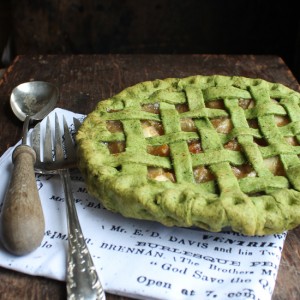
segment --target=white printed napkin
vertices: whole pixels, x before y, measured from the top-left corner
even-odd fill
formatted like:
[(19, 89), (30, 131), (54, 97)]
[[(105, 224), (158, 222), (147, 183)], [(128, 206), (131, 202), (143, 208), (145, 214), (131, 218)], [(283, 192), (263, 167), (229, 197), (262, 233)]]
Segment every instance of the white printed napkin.
[[(88, 194), (82, 177), (78, 171), (72, 174), (74, 196), (81, 226), (105, 291), (116, 294), (142, 299), (265, 299), (270, 299), (274, 288), (282, 250), (286, 234), (272, 235), (261, 237), (247, 237), (233, 232), (212, 233), (194, 229), (169, 228), (153, 222), (128, 219), (104, 209), (99, 202)], [(27, 256), (17, 257), (6, 252), (0, 243), (0, 266), (36, 276), (43, 276), (64, 281), (66, 276), (67, 228), (63, 188), (58, 175), (35, 175), (45, 216), (46, 228), (44, 238), (39, 248)], [(10, 179), (12, 166), (11, 157), (13, 147), (4, 153), (0, 160), (0, 202), (1, 206)], [(60, 109), (55, 109), (49, 116), (54, 119), (54, 113), (58, 113), (60, 120), (64, 114), (67, 121), (72, 126), (73, 117), (82, 118), (84, 116)]]

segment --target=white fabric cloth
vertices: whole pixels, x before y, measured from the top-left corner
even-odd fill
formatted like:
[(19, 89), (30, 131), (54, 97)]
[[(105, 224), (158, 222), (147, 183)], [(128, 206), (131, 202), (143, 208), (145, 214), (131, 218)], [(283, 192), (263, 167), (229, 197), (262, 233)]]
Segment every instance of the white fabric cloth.
[[(72, 174), (73, 191), (79, 218), (86, 241), (106, 292), (142, 299), (265, 299), (270, 299), (274, 288), (282, 250), (286, 234), (272, 235), (261, 237), (248, 237), (232, 232), (212, 233), (195, 229), (169, 228), (154, 222), (129, 219), (108, 211), (96, 200), (87, 193), (83, 180), (79, 172)], [(66, 272), (67, 230), (63, 188), (58, 175), (35, 175), (45, 217), (46, 227), (43, 241), (39, 248), (26, 256), (16, 257), (6, 252), (0, 243), (0, 263), (2, 267), (37, 276), (42, 276), (65, 281)], [(3, 201), (11, 174), (12, 165), (11, 156), (13, 148), (9, 148), (0, 159), (0, 205)], [(72, 127), (73, 117), (81, 118), (85, 117), (59, 108), (49, 114), (52, 119), (56, 112), (61, 120), (64, 114), (68, 123)]]

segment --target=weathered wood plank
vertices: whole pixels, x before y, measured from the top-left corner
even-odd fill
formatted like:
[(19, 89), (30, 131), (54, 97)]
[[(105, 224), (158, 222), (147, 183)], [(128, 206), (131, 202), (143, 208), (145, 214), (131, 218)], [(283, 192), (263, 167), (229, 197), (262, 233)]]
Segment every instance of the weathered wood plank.
[[(229, 75), (237, 75), (249, 77), (262, 78), (270, 81), (282, 83), (294, 89), (299, 89), (299, 85), (285, 64), (278, 56), (258, 56), (244, 55), (238, 56), (216, 55), (73, 55), (69, 56), (59, 55), (34, 55), (32, 56), (18, 56), (13, 63), (6, 71), (0, 82), (0, 156), (9, 147), (15, 144), (21, 136), (22, 124), (13, 116), (9, 104), (10, 93), (15, 86), (23, 82), (33, 80), (43, 80), (52, 82), (59, 87), (60, 91), (59, 107), (82, 113), (89, 113), (100, 100), (112, 96), (126, 87), (142, 81), (171, 77), (182, 77), (199, 74), (206, 75), (218, 74)], [(0, 297), (4, 299), (65, 299), (66, 295), (64, 283), (44, 278), (35, 277), (0, 268)], [(276, 285), (272, 300), (295, 299), (300, 299), (299, 281), (300, 277), (300, 228), (289, 232), (284, 248)], [(118, 296), (108, 295), (107, 299), (128, 299)]]

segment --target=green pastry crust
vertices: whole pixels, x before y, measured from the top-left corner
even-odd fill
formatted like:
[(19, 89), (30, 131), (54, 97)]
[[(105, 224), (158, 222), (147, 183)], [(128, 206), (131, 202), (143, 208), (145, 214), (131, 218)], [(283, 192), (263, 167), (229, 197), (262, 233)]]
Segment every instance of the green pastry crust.
[[(194, 76), (180, 79), (176, 78), (143, 82), (128, 88), (111, 98), (104, 101), (100, 101), (95, 110), (87, 116), (77, 135), (79, 159), (79, 167), (85, 178), (89, 193), (99, 199), (107, 209), (118, 212), (127, 217), (157, 221), (167, 226), (197, 227), (216, 232), (228, 227), (235, 231), (248, 235), (261, 235), (277, 233), (296, 227), (300, 222), (300, 146), (287, 143), (285, 138), (292, 137), (300, 143), (300, 94), (280, 84), (272, 83), (259, 79), (252, 79), (241, 77), (216, 76)], [(147, 177), (149, 166), (171, 170), (175, 173), (176, 181), (157, 181)], [(141, 120), (162, 122), (165, 135), (145, 137), (142, 130)], [(233, 127), (227, 134), (217, 132), (211, 123), (212, 119), (224, 116), (231, 119)], [(284, 175), (274, 175), (263, 163), (264, 159), (275, 156), (279, 157), (284, 169)], [(196, 184), (193, 169), (199, 166), (205, 166), (214, 174), (214, 180)], [(237, 178), (232, 171), (232, 166), (238, 166), (246, 163), (250, 164), (255, 171), (256, 176), (251, 177)], [(157, 156), (147, 153), (147, 146), (165, 145), (170, 146), (170, 156)], [(125, 141), (125, 152), (110, 154), (107, 144), (115, 141)], [(180, 120), (185, 118), (192, 118), (197, 129), (196, 132), (181, 131)], [(199, 138), (203, 151), (200, 153), (190, 153), (186, 142)], [(124, 131), (112, 132), (108, 130), (106, 123), (111, 120), (121, 120)], [(241, 147), (240, 151), (227, 150), (223, 145), (235, 138)], [(159, 114), (140, 110), (143, 105), (159, 103)], [(287, 116), (291, 122), (283, 126), (277, 126), (273, 116)], [(224, 103), (224, 109), (208, 108), (206, 103), (221, 99)], [(253, 99), (254, 107), (243, 109), (239, 104), (240, 99)], [(188, 104), (189, 111), (178, 112), (175, 105)], [(256, 143), (254, 139), (264, 139), (268, 145), (262, 146)], [(249, 120), (257, 120), (258, 128), (249, 127)]]

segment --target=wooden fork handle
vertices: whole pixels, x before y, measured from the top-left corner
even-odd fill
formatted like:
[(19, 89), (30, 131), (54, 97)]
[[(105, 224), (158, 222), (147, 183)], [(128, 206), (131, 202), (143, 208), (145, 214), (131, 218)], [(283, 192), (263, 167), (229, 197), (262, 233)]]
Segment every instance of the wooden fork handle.
[(19, 145), (14, 151), (12, 156), (14, 164), (14, 167), (11, 179), (2, 208), (2, 216), (1, 220), (2, 224), (2, 238), (3, 244), (8, 251), (16, 255), (23, 255), (33, 251), (41, 244), (44, 235), (45, 225), (44, 217), (35, 178), (34, 165), (36, 158), (35, 151), (30, 147), (26, 145)]

